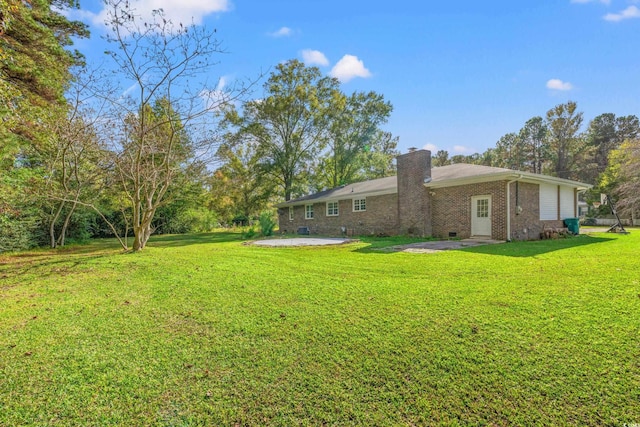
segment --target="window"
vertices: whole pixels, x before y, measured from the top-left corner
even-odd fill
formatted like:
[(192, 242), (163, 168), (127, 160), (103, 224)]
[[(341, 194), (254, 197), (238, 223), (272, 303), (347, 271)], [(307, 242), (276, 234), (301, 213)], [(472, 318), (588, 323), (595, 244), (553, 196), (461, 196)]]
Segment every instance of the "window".
[(355, 212), (366, 211), (366, 199), (362, 198), (364, 199), (353, 199), (353, 211)]
[(305, 219), (312, 219), (314, 218), (313, 205), (311, 204), (307, 205), (305, 205)]
[(487, 218), (489, 215), (489, 199), (484, 198), (482, 199), (478, 199), (476, 203), (477, 203), (477, 217), (480, 218)]
[(295, 207), (291, 206), (289, 208), (289, 220), (292, 221), (293, 221), (294, 217), (294, 208)]
[(326, 215), (329, 216), (337, 216), (339, 215), (339, 211), (338, 202), (328, 202), (326, 203), (327, 211)]

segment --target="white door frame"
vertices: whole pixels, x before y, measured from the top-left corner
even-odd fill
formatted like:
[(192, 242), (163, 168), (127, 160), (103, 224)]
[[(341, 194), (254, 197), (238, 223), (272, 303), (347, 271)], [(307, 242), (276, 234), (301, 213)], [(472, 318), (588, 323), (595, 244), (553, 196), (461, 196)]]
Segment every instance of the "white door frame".
[[(492, 237), (492, 195), (479, 195), (471, 197), (471, 235), (473, 236)], [(489, 200), (485, 208), (481, 207), (482, 211), (479, 217), (478, 206), (478, 200)]]

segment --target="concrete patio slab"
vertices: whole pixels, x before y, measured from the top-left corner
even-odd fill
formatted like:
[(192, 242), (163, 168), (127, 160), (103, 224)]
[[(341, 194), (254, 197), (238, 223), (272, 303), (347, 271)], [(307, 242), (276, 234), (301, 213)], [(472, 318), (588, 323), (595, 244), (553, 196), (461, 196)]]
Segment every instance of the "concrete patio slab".
[(337, 245), (357, 241), (353, 239), (340, 238), (300, 237), (296, 238), (270, 239), (260, 240), (253, 242), (253, 245), (275, 247), (287, 247), (310, 246), (316, 246)]
[[(421, 242), (376, 249), (383, 252), (401, 252), (424, 253), (433, 253), (448, 250), (454, 250), (483, 245), (504, 243), (504, 241), (485, 239), (475, 239), (431, 241)], [(317, 246), (338, 245), (357, 241), (357, 239), (321, 237), (297, 237), (293, 238), (279, 238), (259, 240), (249, 243), (255, 245), (269, 247), (288, 247)]]

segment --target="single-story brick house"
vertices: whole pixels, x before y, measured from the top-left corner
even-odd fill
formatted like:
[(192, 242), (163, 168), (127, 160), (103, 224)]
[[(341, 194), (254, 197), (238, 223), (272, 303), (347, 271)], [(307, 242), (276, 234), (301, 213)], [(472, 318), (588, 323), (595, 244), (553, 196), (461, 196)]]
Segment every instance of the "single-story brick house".
[(500, 168), (466, 164), (455, 164), (431, 169), (431, 153), (427, 150), (415, 150), (397, 157), (397, 175), (348, 185), (320, 192), (278, 204), (279, 227), (282, 232), (296, 233), (302, 226), (314, 234), (333, 235), (374, 235), (378, 234), (468, 238), (481, 237), (499, 240), (526, 240), (539, 239), (543, 229), (564, 227), (563, 219), (578, 217), (578, 193), (591, 187), (587, 184), (549, 176)]

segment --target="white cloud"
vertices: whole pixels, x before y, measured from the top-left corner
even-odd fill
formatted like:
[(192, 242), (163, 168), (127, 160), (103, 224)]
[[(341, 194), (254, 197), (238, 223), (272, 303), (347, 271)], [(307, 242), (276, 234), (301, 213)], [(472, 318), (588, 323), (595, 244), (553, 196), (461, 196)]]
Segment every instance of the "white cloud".
[(473, 150), (470, 148), (463, 146), (459, 145), (455, 145), (453, 148), (453, 151), (457, 153), (471, 153)]
[(423, 146), (423, 149), (428, 150), (435, 154), (438, 150), (438, 147), (435, 145), (431, 143), (428, 143)]
[[(204, 17), (210, 14), (229, 10), (230, 4), (228, 0), (182, 0), (178, 1), (172, 0), (130, 0), (131, 9), (145, 21), (152, 21), (152, 11), (162, 9), (166, 19), (170, 20), (175, 24), (181, 23), (185, 25), (195, 24), (196, 25), (201, 25)], [(92, 22), (97, 25), (103, 25), (110, 12), (108, 9), (103, 9), (98, 14), (93, 17)]]
[(284, 26), (274, 32), (268, 33), (269, 36), (278, 38), (281, 37), (287, 37), (291, 35), (292, 35), (293, 31), (288, 27)]
[(321, 52), (317, 50), (306, 49), (301, 51), (301, 55), (304, 63), (308, 65), (313, 65), (328, 66), (329, 62), (325, 55)]
[(568, 91), (573, 89), (573, 85), (571, 83), (567, 82), (563, 82), (562, 80), (558, 79), (551, 79), (547, 81), (546, 86), (549, 89), (563, 91)]
[(611, 4), (611, 0), (571, 0), (571, 3), (586, 4), (586, 3), (597, 2), (607, 5)]
[(356, 56), (347, 54), (342, 57), (334, 66), (329, 74), (343, 82), (347, 82), (356, 77), (367, 78), (371, 76), (371, 72), (364, 66), (363, 61), (359, 59)]
[(571, 3), (586, 4), (586, 3), (597, 2), (602, 3), (606, 5), (609, 5), (611, 1), (609, 0), (571, 0)]
[(640, 18), (640, 10), (637, 6), (631, 5), (619, 13), (609, 13), (604, 15), (603, 19), (607, 21), (613, 22), (617, 22), (628, 19), (636, 18)]
[(134, 92), (138, 87), (138, 83), (134, 83), (126, 89), (123, 92), (120, 96), (122, 98), (126, 97), (130, 94)]
[(214, 110), (218, 110), (225, 104), (232, 102), (230, 93), (224, 88), (227, 86), (227, 78), (223, 75), (219, 80), (215, 90), (204, 90), (200, 92), (200, 96), (206, 104), (208, 109)]

